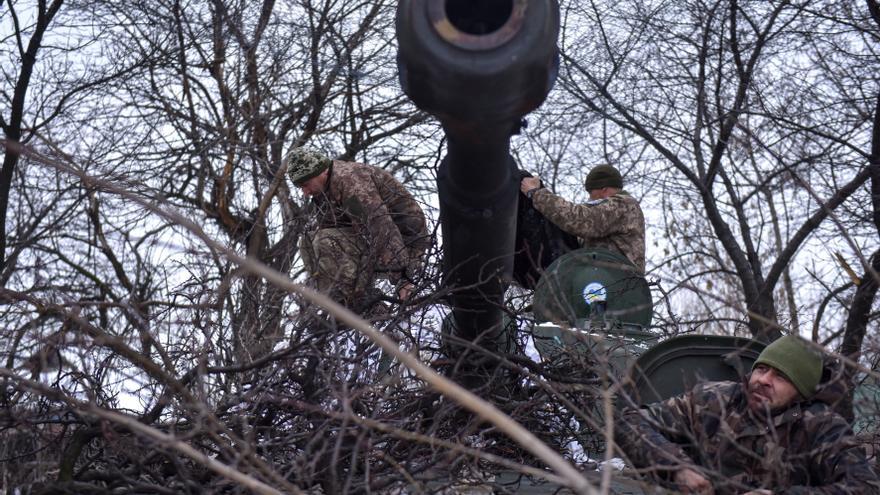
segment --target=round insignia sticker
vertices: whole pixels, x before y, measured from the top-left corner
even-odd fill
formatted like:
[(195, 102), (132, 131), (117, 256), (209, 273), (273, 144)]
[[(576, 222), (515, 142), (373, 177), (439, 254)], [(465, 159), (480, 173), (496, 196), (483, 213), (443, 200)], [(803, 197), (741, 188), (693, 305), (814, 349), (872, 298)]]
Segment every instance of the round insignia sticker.
[(583, 290), (583, 298), (588, 305), (597, 302), (605, 302), (607, 293), (606, 288), (601, 283), (593, 282), (585, 286)]

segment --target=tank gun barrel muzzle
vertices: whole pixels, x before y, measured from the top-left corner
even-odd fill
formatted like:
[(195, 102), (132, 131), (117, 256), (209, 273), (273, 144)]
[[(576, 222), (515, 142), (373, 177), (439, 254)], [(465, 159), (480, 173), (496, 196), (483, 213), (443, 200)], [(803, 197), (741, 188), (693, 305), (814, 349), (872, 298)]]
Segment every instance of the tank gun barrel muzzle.
[(399, 48), (397, 60), (401, 87), (415, 104), (439, 120), (447, 136), (447, 153), (440, 165), (437, 181), (443, 242), (444, 283), (451, 288), (452, 329), (459, 336), (473, 341), (477, 336), (502, 332), (502, 310), (503, 296), (512, 274), (519, 184), (516, 165), (509, 152), (511, 136), (519, 130), (523, 116), (536, 108), (544, 101), (556, 78), (559, 60), (556, 43), (559, 27), (559, 8), (556, 0), (401, 0), (398, 5), (396, 24)]
[(418, 107), (437, 117), (448, 130), (462, 124), (466, 131), (474, 131), (487, 125), (517, 124), (522, 116), (535, 109), (542, 103), (555, 80), (558, 68), (557, 34), (559, 27), (558, 5), (555, 0), (403, 0), (398, 4), (397, 31), (399, 44), (398, 63), (401, 85), (406, 93)]

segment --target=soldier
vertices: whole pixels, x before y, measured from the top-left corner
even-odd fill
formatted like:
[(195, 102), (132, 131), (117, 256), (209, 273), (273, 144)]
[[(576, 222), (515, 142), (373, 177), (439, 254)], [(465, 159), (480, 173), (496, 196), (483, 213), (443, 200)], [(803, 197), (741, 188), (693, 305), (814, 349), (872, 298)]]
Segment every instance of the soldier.
[(828, 405), (843, 394), (838, 382), (827, 382), (817, 391), (823, 369), (822, 356), (797, 336), (790, 335), (781, 338), (766, 347), (743, 382), (711, 382), (700, 384), (686, 394), (638, 409), (626, 409), (618, 422), (615, 436), (618, 444), (636, 467), (649, 469), (663, 480), (674, 481), (684, 493), (751, 494), (880, 494), (880, 483), (846, 421)]
[(379, 168), (358, 163), (333, 160), (315, 150), (300, 147), (293, 150), (287, 158), (289, 179), (311, 200), (310, 207), (316, 211), (316, 229), (302, 237), (301, 247), (304, 263), (317, 289), (344, 303), (355, 305), (363, 304), (365, 296), (377, 278), (386, 278), (396, 285), (398, 297), (402, 300), (408, 299), (413, 291), (412, 278), (421, 266), (421, 258), (430, 242), (422, 209), (410, 193), (387, 172)]
[(585, 181), (585, 187), (589, 194), (589, 201), (584, 204), (576, 204), (559, 197), (541, 186), (540, 180), (536, 177), (524, 177), (521, 182), (521, 191), (533, 201), (534, 207), (548, 219), (564, 231), (578, 237), (582, 247), (600, 247), (621, 253), (644, 273), (645, 267), (645, 225), (643, 213), (637, 200), (623, 190), (623, 182), (621, 174), (615, 167), (606, 164), (594, 167), (589, 173)]

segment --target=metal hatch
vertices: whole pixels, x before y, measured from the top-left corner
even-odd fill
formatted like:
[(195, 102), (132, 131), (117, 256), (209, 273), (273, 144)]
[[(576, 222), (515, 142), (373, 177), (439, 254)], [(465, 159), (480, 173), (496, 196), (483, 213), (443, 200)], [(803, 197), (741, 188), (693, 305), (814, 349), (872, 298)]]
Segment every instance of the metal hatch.
[(762, 342), (740, 337), (707, 335), (684, 335), (668, 339), (654, 346), (639, 356), (629, 372), (631, 386), (628, 391), (633, 401), (639, 404), (648, 404), (686, 392), (701, 380), (718, 381), (738, 381), (750, 371), (752, 365), (765, 346)]

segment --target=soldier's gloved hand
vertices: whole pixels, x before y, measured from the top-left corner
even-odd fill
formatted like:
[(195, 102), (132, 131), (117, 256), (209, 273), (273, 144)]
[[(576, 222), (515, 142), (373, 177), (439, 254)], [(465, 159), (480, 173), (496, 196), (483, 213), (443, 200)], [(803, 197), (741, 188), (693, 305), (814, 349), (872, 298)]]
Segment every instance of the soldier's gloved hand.
[(688, 468), (684, 468), (676, 472), (674, 479), (679, 486), (682, 493), (690, 494), (691, 493), (704, 495), (711, 495), (715, 493), (710, 481), (694, 470)]

